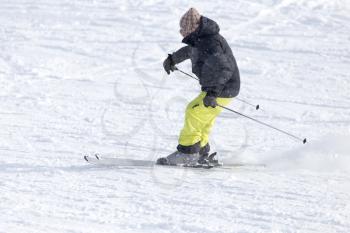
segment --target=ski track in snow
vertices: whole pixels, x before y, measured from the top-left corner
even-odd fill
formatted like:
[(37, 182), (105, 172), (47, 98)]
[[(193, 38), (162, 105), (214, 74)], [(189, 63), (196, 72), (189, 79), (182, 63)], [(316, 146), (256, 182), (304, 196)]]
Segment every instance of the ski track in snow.
[[(205, 232), (350, 232), (350, 149), (348, 145), (350, 130), (350, 84), (348, 72), (350, 61), (350, 3), (346, 0), (299, 0), (175, 1), (151, 0), (147, 1), (107, 0), (83, 1), (5, 0), (0, 2), (0, 210), (0, 232), (71, 232)], [(186, 103), (198, 93), (199, 88), (195, 81), (176, 73), (168, 77), (161, 68), (165, 55), (181, 47), (178, 25), (179, 18), (189, 6), (195, 6), (205, 15), (219, 22), (223, 34), (231, 45), (241, 71), (242, 87), (240, 98), (261, 106), (259, 111), (234, 100), (230, 107), (263, 121), (309, 139), (309, 144), (304, 146), (285, 136), (225, 111), (218, 120), (211, 139), (211, 145), (227, 163), (265, 163), (268, 167), (243, 167), (205, 170), (166, 168), (117, 168), (97, 167), (84, 163), (82, 154), (98, 152), (103, 156), (152, 160), (172, 152), (176, 146), (178, 133), (183, 123), (183, 113)], [(190, 63), (180, 64), (183, 70), (190, 71)]]

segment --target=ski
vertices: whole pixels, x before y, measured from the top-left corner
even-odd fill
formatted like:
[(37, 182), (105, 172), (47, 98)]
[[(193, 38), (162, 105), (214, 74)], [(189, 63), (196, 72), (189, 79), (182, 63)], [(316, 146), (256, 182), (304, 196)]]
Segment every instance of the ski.
[(188, 165), (184, 164), (178, 165), (162, 165), (156, 164), (156, 161), (146, 160), (127, 159), (121, 158), (102, 158), (97, 154), (92, 155), (94, 156), (85, 155), (83, 156), (84, 160), (90, 164), (100, 166), (121, 167), (152, 167), (156, 166), (161, 167), (174, 167), (195, 168), (199, 168), (208, 169), (216, 167), (219, 167), (214, 165), (206, 164), (202, 164)]
[(147, 167), (151, 167), (155, 165), (155, 162), (150, 160), (136, 160), (132, 159), (114, 158), (99, 158), (101, 157), (97, 154), (95, 154), (92, 156), (86, 155), (83, 157), (85, 161), (89, 163), (94, 165), (111, 166), (132, 166)]
[(219, 163), (213, 164), (209, 163), (190, 165), (183, 164), (179, 165), (164, 165), (156, 164), (156, 162), (151, 160), (139, 160), (135, 159), (115, 158), (102, 157), (98, 154), (94, 154), (93, 156), (85, 155), (84, 154), (83, 158), (87, 163), (98, 166), (111, 167), (175, 167), (208, 169), (217, 168), (230, 169), (242, 167), (250, 167), (255, 168), (262, 167), (266, 167), (266, 164), (243, 163), (227, 164)]

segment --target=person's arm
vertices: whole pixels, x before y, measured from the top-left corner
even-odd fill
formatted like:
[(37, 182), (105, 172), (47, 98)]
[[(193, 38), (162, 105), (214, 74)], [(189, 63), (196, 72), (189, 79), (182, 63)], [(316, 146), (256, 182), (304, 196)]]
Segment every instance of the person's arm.
[(171, 55), (174, 63), (177, 64), (178, 64), (190, 58), (191, 54), (191, 48), (190, 46), (186, 46), (179, 49), (179, 50), (175, 52)]
[(180, 49), (172, 54), (169, 54), (168, 56), (163, 63), (163, 66), (165, 70), (169, 75), (170, 73), (170, 71), (174, 71), (174, 66), (190, 58), (191, 54), (191, 50), (190, 46), (186, 46), (181, 48)]

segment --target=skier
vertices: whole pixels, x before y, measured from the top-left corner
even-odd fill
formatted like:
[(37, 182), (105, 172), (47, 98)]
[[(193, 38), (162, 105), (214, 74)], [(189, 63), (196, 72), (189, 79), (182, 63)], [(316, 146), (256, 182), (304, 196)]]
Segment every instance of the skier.
[(193, 100), (187, 105), (184, 125), (179, 137), (179, 144), (176, 151), (165, 158), (161, 158), (157, 160), (157, 164), (168, 165), (175, 165), (180, 164), (193, 165), (207, 161), (210, 149), (209, 142), (209, 135), (216, 118), (221, 113), (222, 109), (216, 105), (227, 106), (233, 98), (239, 94), (240, 86), (240, 76), (236, 61), (230, 48), (226, 40), (219, 34), (220, 28), (216, 22), (204, 16), (201, 16), (195, 8), (190, 8), (182, 17), (180, 21), (180, 33), (184, 37), (182, 41), (186, 46), (173, 53), (168, 55), (163, 64), (164, 68), (168, 75), (177, 68), (174, 66), (188, 59), (191, 59), (192, 65), (192, 72), (198, 77), (202, 92)]

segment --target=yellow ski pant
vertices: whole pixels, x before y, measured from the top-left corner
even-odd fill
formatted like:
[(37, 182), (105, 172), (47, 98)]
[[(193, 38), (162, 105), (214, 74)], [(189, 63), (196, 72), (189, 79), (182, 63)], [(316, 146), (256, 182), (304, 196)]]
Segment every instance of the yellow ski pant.
[[(179, 144), (183, 146), (190, 146), (200, 142), (200, 146), (203, 147), (209, 142), (209, 135), (212, 128), (215, 122), (216, 117), (222, 112), (222, 108), (217, 106), (216, 108), (208, 107), (204, 107), (203, 100), (206, 95), (206, 92), (201, 92), (200, 95), (190, 102), (187, 107), (186, 110), (184, 127), (181, 131), (179, 139)], [(216, 100), (219, 105), (226, 106), (231, 102), (232, 98), (216, 98)]]

